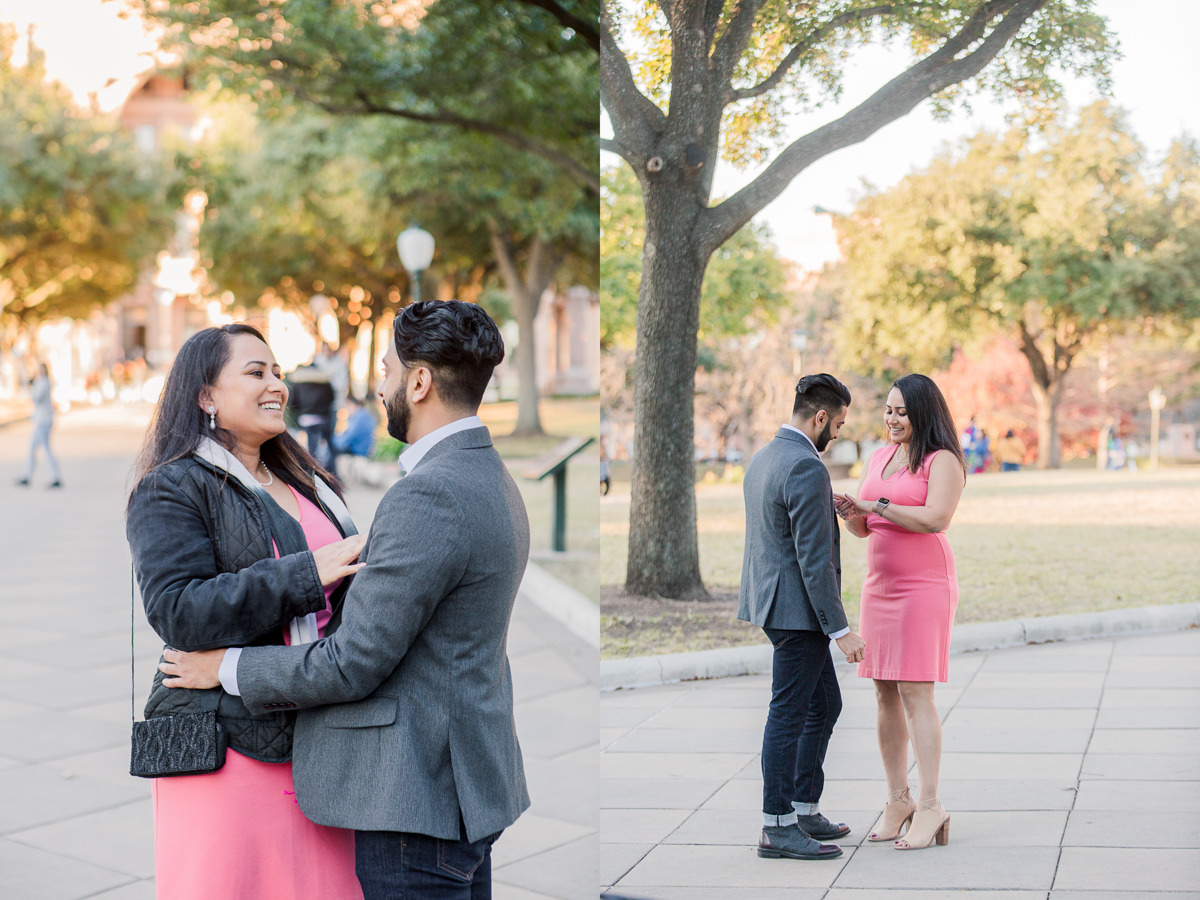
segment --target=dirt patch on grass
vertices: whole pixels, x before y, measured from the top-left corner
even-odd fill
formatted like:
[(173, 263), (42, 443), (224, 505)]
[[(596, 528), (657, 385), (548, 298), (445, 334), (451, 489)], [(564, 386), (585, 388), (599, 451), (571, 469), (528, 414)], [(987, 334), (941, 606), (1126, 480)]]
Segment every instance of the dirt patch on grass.
[(686, 601), (628, 595), (619, 586), (601, 585), (600, 590), (601, 628), (601, 655), (605, 658), (620, 658), (758, 644), (766, 641), (761, 629), (737, 620), (738, 592), (733, 588), (708, 588), (709, 600)]

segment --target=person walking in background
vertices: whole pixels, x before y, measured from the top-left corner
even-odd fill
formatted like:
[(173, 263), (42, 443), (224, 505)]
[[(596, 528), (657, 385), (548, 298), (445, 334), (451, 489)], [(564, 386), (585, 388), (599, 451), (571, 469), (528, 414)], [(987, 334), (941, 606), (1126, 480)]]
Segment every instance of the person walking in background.
[(529, 527), (522, 499), (477, 412), (494, 369), (505, 356), (500, 330), (481, 307), (458, 301), (422, 301), (404, 308), (396, 317), (379, 393), (387, 412), (389, 434), (409, 446), (399, 456), (404, 474), (383, 497), (373, 522), (361, 572), (356, 575), (330, 637), (302, 649), (260, 646), (192, 654), (165, 652), (168, 686), (202, 688), (223, 684), (257, 714), (301, 708), (296, 737), (296, 800), (314, 821), (356, 829), (357, 870), (366, 900), (485, 900), (491, 896), (491, 846), (530, 804), (513, 713), (513, 685), (506, 650), (509, 621), (529, 556)]
[(335, 425), (335, 393), (329, 368), (321, 365), (315, 360), (294, 370), (288, 377), (289, 388), (294, 404), (297, 424), (305, 433), (309, 454), (337, 479), (336, 456), (333, 444)]
[(45, 454), (54, 478), (48, 488), (62, 488), (62, 483), (60, 466), (50, 447), (50, 438), (55, 418), (55, 412), (52, 394), (53, 389), (47, 364), (43, 362), (38, 365), (38, 375), (29, 381), (31, 397), (34, 407), (33, 420), (34, 430), (31, 438), (26, 468), (23, 476), (15, 482), (20, 486), (29, 486), (35, 472), (37, 451), (40, 447)]
[(369, 458), (374, 449), (377, 424), (376, 420), (360, 398), (352, 395), (348, 398), (349, 410), (345, 429), (334, 435), (333, 441), (334, 449), (337, 454)]
[(739, 595), (738, 619), (760, 626), (773, 645), (771, 698), (762, 747), (764, 825), (757, 850), (760, 858), (831, 859), (843, 855), (839, 846), (822, 842), (848, 835), (849, 827), (831, 822), (818, 810), (824, 784), (823, 761), (842, 703), (830, 649), (831, 637), (851, 663), (863, 659), (863, 640), (849, 628), (841, 599), (840, 538), (829, 473), (818, 455), (837, 437), (852, 398), (847, 388), (830, 374), (803, 376), (797, 385), (791, 420), (749, 462), (743, 484), (746, 518), (746, 537)]
[(1013, 429), (1008, 429), (1003, 437), (996, 442), (994, 453), (995, 459), (999, 464), (1002, 472), (1013, 472), (1019, 470), (1024, 461), (1027, 448), (1022, 440), (1016, 436)]
[[(934, 683), (947, 681), (951, 630), (958, 600), (955, 560), (945, 534), (965, 486), (966, 466), (946, 400), (934, 382), (922, 374), (909, 374), (895, 381), (885, 401), (884, 420), (890, 442), (873, 454), (859, 481), (857, 495), (837, 495), (837, 509), (853, 535), (868, 538), (866, 577), (861, 594), (860, 628), (867, 647), (857, 675), (874, 679), (877, 702), (877, 734), (889, 792), (880, 827), (867, 838), (871, 841), (894, 840), (897, 850), (917, 849), (949, 842), (949, 817), (937, 796), (942, 740), (941, 722), (934, 701)], [(913, 800), (908, 784), (908, 746), (911, 740), (921, 783), (917, 801)], [(907, 825), (906, 837), (895, 841)]]
[(979, 430), (977, 439), (973, 443), (969, 457), (970, 470), (972, 474), (979, 474), (985, 472), (989, 467), (992, 460), (992, 455), (989, 438), (985, 430)]
[[(185, 342), (169, 372), (135, 469), (136, 483), (126, 509), (126, 532), (148, 621), (169, 647), (196, 650), (236, 643), (301, 645), (318, 639), (341, 601), (362, 544), (336, 485), (286, 430), (283, 413), (289, 396), (272, 353), (259, 332), (243, 323), (201, 330)], [(295, 803), (291, 758), (295, 712), (249, 710), (238, 697), (218, 690), (203, 693), (167, 690), (158, 672), (145, 709), (146, 718), (213, 709), (230, 740), (225, 765), (213, 773), (156, 779), (153, 783), (156, 891), (173, 900), (358, 900), (362, 897), (354, 872), (354, 837), (351, 831), (317, 825), (306, 818)]]
[(349, 366), (346, 360), (344, 347), (334, 351), (328, 342), (322, 341), (318, 353), (313, 359), (313, 363), (328, 373), (333, 393), (332, 409), (335, 418), (350, 396), (350, 375)]

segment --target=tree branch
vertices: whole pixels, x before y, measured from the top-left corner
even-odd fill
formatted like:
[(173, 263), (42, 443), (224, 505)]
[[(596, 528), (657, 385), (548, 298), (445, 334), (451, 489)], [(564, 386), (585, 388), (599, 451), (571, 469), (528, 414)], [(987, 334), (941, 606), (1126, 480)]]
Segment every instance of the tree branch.
[(864, 9), (848, 11), (815, 28), (812, 32), (794, 46), (768, 77), (755, 86), (739, 90), (728, 87), (726, 104), (755, 98), (772, 90), (779, 84), (797, 60), (835, 30), (847, 24), (885, 15), (896, 11), (896, 6), (888, 4), (876, 6)]
[[(886, 125), (906, 115), (921, 102), (945, 88), (978, 74), (1003, 48), (1024, 23), (1046, 4), (1049, 0), (996, 0), (983, 6), (942, 47), (895, 78), (862, 103), (838, 119), (794, 141), (753, 181), (718, 206), (705, 210), (697, 226), (701, 252), (707, 256), (781, 193), (797, 175), (815, 161), (835, 151), (862, 141)], [(959, 59), (957, 54), (983, 36), (989, 21), (999, 14), (1005, 16), (974, 51)]]
[(590, 48), (599, 53), (600, 43), (599, 32), (595, 24), (589, 20), (574, 14), (567, 10), (559, 3), (554, 0), (517, 0), (527, 5), (542, 9), (548, 12), (563, 26), (571, 29), (584, 38)]
[(356, 106), (344, 105), (309, 95), (301, 94), (308, 100), (333, 115), (359, 115), (380, 114), (430, 125), (443, 125), (490, 136), (516, 149), (538, 156), (568, 174), (594, 197), (599, 194), (599, 175), (595, 170), (574, 160), (566, 154), (528, 135), (512, 131), (485, 120), (473, 119), (443, 110), (429, 113), (387, 106), (376, 102), (360, 90), (354, 92), (360, 104)]
[(753, 33), (754, 22), (763, 0), (735, 0), (737, 6), (732, 15), (729, 24), (713, 49), (711, 58), (714, 82), (724, 90), (731, 78), (738, 61), (744, 52)]
[(637, 88), (627, 60), (615, 39), (607, 2), (601, 8), (600, 26), (601, 32), (601, 63), (600, 96), (602, 105), (608, 113), (613, 124), (616, 140), (612, 149), (636, 167), (641, 158), (647, 155), (655, 138), (666, 127), (666, 117), (660, 108)]

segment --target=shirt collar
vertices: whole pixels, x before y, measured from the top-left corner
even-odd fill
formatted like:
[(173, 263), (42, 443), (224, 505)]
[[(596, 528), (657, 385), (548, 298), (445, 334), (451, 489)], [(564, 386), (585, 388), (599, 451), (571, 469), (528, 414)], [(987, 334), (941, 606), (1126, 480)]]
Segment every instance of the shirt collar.
[(425, 435), (408, 446), (400, 455), (398, 459), (399, 466), (403, 469), (406, 474), (411, 473), (429, 451), (436, 445), (452, 435), (472, 428), (481, 427), (483, 423), (478, 415), (471, 415), (447, 424)]
[(781, 427), (794, 432), (800, 435), (813, 447), (814, 451), (818, 450), (810, 437), (798, 428), (788, 423), (784, 423)]

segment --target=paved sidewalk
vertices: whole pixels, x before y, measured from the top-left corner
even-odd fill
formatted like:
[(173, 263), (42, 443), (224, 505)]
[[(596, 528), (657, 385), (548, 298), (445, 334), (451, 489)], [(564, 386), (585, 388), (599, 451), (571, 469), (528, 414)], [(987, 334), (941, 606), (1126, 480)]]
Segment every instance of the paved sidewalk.
[[(145, 425), (146, 411), (106, 407), (69, 413), (58, 421), (52, 442), (64, 468), (64, 490), (44, 490), (49, 474), (41, 467), (32, 488), (15, 487), (31, 430), (27, 422), (0, 429), (0, 539), (4, 573), (0, 611), (6, 629), (0, 651), (0, 895), (8, 900), (150, 900), (154, 895), (149, 782), (128, 776), (130, 697), (130, 567), (122, 520), (128, 473)], [(496, 900), (581, 900), (596, 897), (598, 652), (522, 594), (517, 603), (510, 636), (518, 731), (523, 747), (533, 806), (498, 842), (493, 853)], [(157, 659), (158, 644), (139, 613), (137, 699), (140, 708)], [(352, 487), (347, 501), (364, 528), (382, 492)]]
[(1137, 900), (1200, 897), (1200, 630), (1039, 645), (951, 656), (949, 683), (937, 687), (937, 703), (945, 725), (940, 797), (953, 818), (949, 845), (906, 854), (866, 841), (887, 795), (875, 738), (873, 689), (846, 664), (837, 666), (846, 704), (829, 749), (822, 811), (852, 827), (842, 859), (818, 862), (759, 859), (754, 850), (761, 822), (760, 747), (770, 689), (769, 676), (734, 677), (603, 693), (601, 697), (601, 883), (613, 897), (661, 900), (911, 900), (963, 896), (992, 900)]

